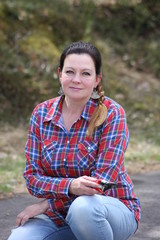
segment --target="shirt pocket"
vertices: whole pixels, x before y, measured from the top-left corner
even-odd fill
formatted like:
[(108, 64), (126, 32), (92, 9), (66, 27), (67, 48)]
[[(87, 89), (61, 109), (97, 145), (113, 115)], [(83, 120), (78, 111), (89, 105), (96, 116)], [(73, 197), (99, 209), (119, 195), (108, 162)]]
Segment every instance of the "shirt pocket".
[(57, 169), (61, 167), (60, 165), (60, 161), (56, 161), (57, 157), (57, 146), (58, 146), (57, 142), (49, 140), (44, 140), (42, 143), (41, 158), (42, 156), (42, 163), (45, 168), (49, 170), (53, 169), (53, 170)]
[(86, 140), (84, 140), (84, 142), (78, 144), (78, 151), (77, 156), (78, 166), (81, 168), (85, 169), (89, 169), (94, 167), (97, 155), (97, 144), (94, 142)]

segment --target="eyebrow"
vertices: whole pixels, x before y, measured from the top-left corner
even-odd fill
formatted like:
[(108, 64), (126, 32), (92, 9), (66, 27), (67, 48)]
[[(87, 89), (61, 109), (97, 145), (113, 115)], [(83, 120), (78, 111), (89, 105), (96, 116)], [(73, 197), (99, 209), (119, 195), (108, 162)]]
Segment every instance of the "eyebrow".
[[(91, 69), (85, 68), (83, 69), (81, 70), (83, 71), (93, 71)], [(74, 67), (65, 66), (67, 67), (64, 68), (69, 69), (75, 70), (74, 69)]]

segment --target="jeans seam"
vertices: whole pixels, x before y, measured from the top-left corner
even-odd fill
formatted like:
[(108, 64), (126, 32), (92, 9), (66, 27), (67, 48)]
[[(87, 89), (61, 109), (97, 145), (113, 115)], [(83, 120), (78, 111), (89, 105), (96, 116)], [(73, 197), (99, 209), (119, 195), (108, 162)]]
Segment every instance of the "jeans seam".
[(67, 229), (67, 225), (65, 228), (61, 229), (58, 230), (58, 229), (55, 231), (51, 233), (41, 240), (44, 240), (49, 237), (53, 234), (57, 233), (63, 230)]
[[(108, 204), (103, 203), (104, 208), (106, 205), (110, 205), (116, 207), (116, 208), (121, 210), (124, 215), (126, 210), (121, 208), (121, 207), (116, 205), (112, 203), (106, 203)], [(136, 220), (133, 212), (124, 204), (124, 205), (133, 216), (136, 223)], [(136, 226), (136, 230), (132, 233), (128, 233), (130, 234), (127, 236), (128, 237), (123, 240), (127, 240), (130, 236), (134, 235), (135, 231), (136, 233), (137, 228)], [(107, 220), (109, 218), (109, 212), (107, 207), (108, 217), (108, 218), (106, 217)], [(111, 227), (112, 229), (112, 225), (110, 225)], [(106, 208), (105, 209), (106, 211)]]

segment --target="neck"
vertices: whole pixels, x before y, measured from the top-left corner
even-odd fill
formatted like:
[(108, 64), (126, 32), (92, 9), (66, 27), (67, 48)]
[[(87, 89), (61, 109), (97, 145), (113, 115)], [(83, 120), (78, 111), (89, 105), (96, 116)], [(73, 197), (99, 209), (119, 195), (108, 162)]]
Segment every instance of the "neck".
[(63, 109), (65, 109), (65, 111), (66, 111), (70, 114), (72, 115), (73, 114), (79, 115), (80, 116), (83, 109), (86, 103), (86, 102), (81, 101), (77, 101), (73, 100), (73, 101), (68, 98), (65, 96), (64, 102), (63, 105)]
[(65, 98), (63, 102), (62, 113), (62, 115), (65, 127), (68, 133), (70, 129), (74, 123), (78, 120), (81, 115), (81, 113), (85, 105), (85, 102), (83, 105), (81, 101), (72, 101), (65, 96)]

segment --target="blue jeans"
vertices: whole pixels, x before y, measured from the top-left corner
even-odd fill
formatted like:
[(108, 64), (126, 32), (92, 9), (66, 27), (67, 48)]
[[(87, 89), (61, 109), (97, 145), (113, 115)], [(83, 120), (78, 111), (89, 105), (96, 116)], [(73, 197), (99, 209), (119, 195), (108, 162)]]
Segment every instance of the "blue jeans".
[(60, 228), (55, 225), (48, 217), (42, 214), (26, 222), (24, 226), (19, 227), (14, 230), (8, 240), (73, 240), (126, 240), (133, 235), (137, 228), (137, 224), (134, 215), (122, 202), (115, 198), (98, 195), (92, 196), (81, 196), (76, 198), (70, 207), (66, 219), (67, 225)]

